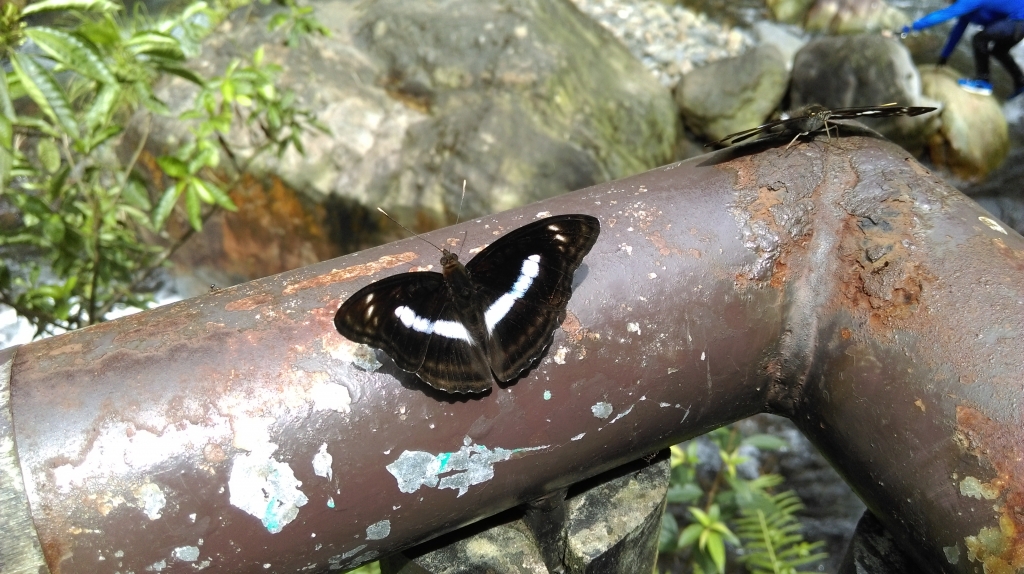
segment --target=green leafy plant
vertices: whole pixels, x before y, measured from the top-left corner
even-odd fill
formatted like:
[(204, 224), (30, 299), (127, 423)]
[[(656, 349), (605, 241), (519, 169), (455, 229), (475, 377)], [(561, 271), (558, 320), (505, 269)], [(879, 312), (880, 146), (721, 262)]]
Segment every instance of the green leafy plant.
[[(297, 106), (294, 95), (275, 86), (280, 68), (264, 64), (262, 47), (248, 58), (233, 60), (222, 75), (204, 79), (188, 68), (187, 56), (197, 54), (202, 38), (237, 5), (194, 2), (172, 18), (152, 19), (139, 12), (126, 17), (122, 6), (108, 0), (42, 0), (19, 11), (13, 3), (6, 3), (0, 16), (0, 57), (12, 71), (0, 75), (0, 209), (13, 212), (17, 221), (0, 223), (0, 304), (11, 307), (35, 327), (37, 336), (101, 322), (115, 307), (144, 307), (151, 301), (152, 275), (215, 211), (237, 209), (227, 192), (255, 159), (266, 152), (282, 154), (291, 146), (302, 152), (301, 135), (310, 129), (326, 130), (311, 113)], [(154, 93), (156, 81), (171, 74), (198, 86), (197, 98), (181, 117), (191, 120), (191, 137), (156, 161), (171, 183), (163, 190), (151, 190), (139, 163), (155, 116), (171, 116), (171, 111)], [(227, 133), (245, 133), (250, 144), (241, 158), (226, 141)], [(166, 225), (175, 213), (190, 224), (185, 232), (172, 237)], [(49, 25), (26, 25), (23, 17), (52, 12)], [(291, 29), (300, 34), (315, 27), (296, 23)], [(308, 21), (310, 12), (292, 11)], [(126, 132), (130, 118), (137, 131)]]
[(702, 485), (698, 475), (698, 443), (693, 441), (672, 447), (672, 471), (667, 498), (670, 505), (686, 505), (689, 523), (681, 528), (674, 514), (668, 511), (663, 515), (659, 550), (664, 555), (676, 555), (685, 559), (695, 572), (725, 572), (730, 554), (727, 548), (732, 547), (738, 562), (753, 574), (791, 574), (804, 565), (815, 563), (828, 556), (820, 551), (823, 542), (808, 543), (802, 537), (797, 512), (804, 508), (793, 491), (773, 493), (784, 481), (778, 474), (763, 474), (753, 479), (742, 478), (737, 468), (748, 460), (739, 454), (741, 445), (751, 445), (767, 451), (785, 447), (787, 442), (770, 435), (755, 435), (738, 440), (738, 431), (734, 427), (716, 429), (706, 436), (718, 447), (721, 467), (708, 484)]

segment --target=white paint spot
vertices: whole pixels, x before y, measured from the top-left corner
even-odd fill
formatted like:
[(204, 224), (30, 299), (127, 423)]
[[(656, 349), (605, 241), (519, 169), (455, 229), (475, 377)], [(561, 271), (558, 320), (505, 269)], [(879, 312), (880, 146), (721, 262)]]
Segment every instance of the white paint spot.
[(673, 367), (669, 367), (668, 369), (667, 367), (667, 374), (672, 374), (678, 371), (678, 369)]
[(379, 540), (385, 538), (390, 534), (391, 526), (389, 520), (382, 520), (366, 528), (366, 540)]
[(655, 279), (659, 276), (656, 273), (652, 272), (648, 274), (649, 279)]
[(232, 445), (236, 448), (252, 452), (256, 450), (265, 449), (270, 443), (269, 427), (275, 420), (271, 417), (249, 417), (240, 415), (233, 418), (231, 424), (233, 431), (233, 440)]
[(327, 444), (323, 443), (317, 453), (313, 457), (312, 462), (314, 473), (318, 476), (324, 477), (331, 481), (332, 475), (332, 466), (333, 458), (327, 451)]
[(196, 517), (197, 516), (196, 513), (190, 513), (188, 517), (189, 517), (189, 520), (193, 523), (195, 523)]
[(629, 408), (624, 411), (620, 413), (612, 420), (611, 420), (609, 424), (613, 424), (614, 423), (625, 416), (629, 414), (635, 405), (631, 405)]
[(1007, 234), (1007, 231), (996, 221), (990, 218), (983, 216), (979, 216), (978, 219), (992, 230)]
[(314, 383), (310, 390), (310, 395), (312, 399), (314, 411), (331, 410), (341, 413), (349, 413), (351, 402), (351, 396), (347, 388), (343, 385), (327, 382), (319, 381)]
[(538, 212), (535, 217), (535, 218), (540, 219), (548, 217), (551, 217), (551, 212), (549, 211), (541, 211), (543, 212)]
[(565, 358), (569, 350), (569, 349), (563, 346), (560, 346), (553, 355), (552, 359), (556, 364), (563, 365), (565, 364)]
[(488, 332), (492, 332), (495, 325), (508, 314), (515, 302), (523, 297), (539, 273), (540, 256), (535, 254), (526, 258), (522, 264), (519, 276), (510, 291), (504, 294), (491, 304), (485, 312), (485, 322)]
[(147, 567), (146, 566), (146, 571), (160, 572), (167, 567), (166, 560), (162, 560), (155, 563)]
[(664, 402), (660, 402), (659, 405), (660, 407), (665, 408), (673, 406), (669, 403)]
[(604, 419), (610, 416), (613, 411), (612, 405), (606, 402), (598, 402), (590, 408), (594, 416), (601, 419)]
[(702, 351), (700, 360), (703, 361), (706, 359), (706, 353)]
[(350, 363), (363, 370), (370, 372), (374, 372), (382, 366), (382, 363), (376, 358), (374, 349), (367, 345), (354, 342), (342, 337), (331, 336), (323, 345), (333, 359), (344, 362)]
[(307, 503), (308, 499), (299, 489), (301, 482), (296, 479), (293, 471), (288, 464), (273, 459), (270, 455), (276, 447), (272, 449), (263, 449), (257, 452), (235, 456), (233, 462), (228, 484), (229, 500), (231, 504), (258, 518), (271, 534), (279, 532), (286, 525), (297, 517), (299, 508)]
[(193, 565), (194, 570), (202, 570), (210, 566), (212, 562), (211, 561), (207, 559)]
[(627, 332), (631, 332), (640, 335), (641, 331), (639, 324), (635, 322), (627, 323)]
[(630, 245), (626, 244), (621, 244), (619, 248), (621, 252), (623, 250), (626, 254), (631, 256), (632, 252), (632, 248)]
[(155, 483), (146, 483), (133, 490), (133, 493), (136, 498), (138, 507), (141, 508), (146, 515), (151, 520), (155, 520), (161, 518), (161, 512), (166, 504), (166, 498), (160, 488)]
[(574, 436), (574, 437), (571, 438), (571, 441), (577, 441), (581, 439), (585, 436), (586, 433), (585, 432)]
[(494, 475), (494, 463), (508, 460), (515, 454), (547, 449), (548, 445), (535, 447), (512, 449), (496, 448), (492, 450), (483, 445), (471, 445), (471, 439), (466, 437), (464, 446), (457, 451), (434, 454), (421, 451), (405, 451), (392, 463), (385, 468), (397, 479), (399, 490), (404, 493), (413, 493), (423, 486), (434, 488), (447, 488), (459, 490), (458, 496), (465, 494), (470, 486), (490, 480)]
[(184, 546), (173, 549), (172, 553), (172, 557), (176, 560), (188, 562), (193, 562), (198, 559), (200, 551), (197, 546)]

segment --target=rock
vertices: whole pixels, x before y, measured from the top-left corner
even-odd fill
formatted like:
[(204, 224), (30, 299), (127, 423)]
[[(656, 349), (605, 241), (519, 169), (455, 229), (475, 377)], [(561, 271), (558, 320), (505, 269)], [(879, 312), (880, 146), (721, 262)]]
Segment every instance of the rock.
[(923, 66), (921, 71), (924, 94), (943, 102), (941, 114), (941, 128), (928, 139), (929, 158), (936, 165), (947, 169), (959, 178), (976, 181), (981, 180), (1004, 161), (1009, 151), (1009, 140), (1008, 125), (996, 98), (968, 93), (957, 85), (958, 75), (949, 67)]
[(767, 0), (768, 7), (777, 21), (785, 23), (802, 25), (807, 31), (818, 31), (836, 34), (848, 34), (882, 30), (896, 30), (912, 20), (902, 11), (890, 6), (882, 0)]
[[(790, 92), (791, 105), (795, 108), (812, 103), (820, 104), (828, 108), (879, 105), (893, 102), (910, 106), (938, 106), (937, 102), (922, 95), (920, 74), (910, 58), (909, 52), (896, 40), (871, 34), (848, 36), (822, 37), (811, 41), (799, 51), (794, 62)], [(863, 121), (869, 126), (913, 153), (921, 152), (927, 139), (938, 127), (937, 113), (913, 117), (901, 117)]]
[[(291, 49), (265, 30), (266, 14), (247, 21), (237, 14), (206, 40), (196, 66), (207, 76), (224, 69), (230, 60), (265, 44), (265, 62), (282, 66), (281, 87), (295, 91), (299, 104), (315, 111), (332, 134), (309, 133), (304, 136), (305, 156), (290, 151), (280, 158), (265, 155), (250, 168), (268, 195), (276, 183), (300, 192), (308, 212), (320, 225), (307, 234), (312, 242), (332, 238), (333, 256), (407, 235), (373, 211), (380, 205), (417, 232), (454, 222), (464, 179), (468, 182), (462, 220), (505, 209), (655, 167), (673, 160), (679, 119), (669, 91), (607, 31), (563, 0), (515, 0), (500, 5), (463, 0), (443, 4), (376, 0), (360, 3), (330, 0), (315, 4), (316, 17), (331, 29), (331, 37), (311, 37)], [(188, 136), (188, 123), (176, 118), (154, 124), (150, 138), (152, 156)], [(325, 246), (290, 242), (233, 247), (242, 253), (296, 251), (323, 257)], [(180, 112), (196, 92), (191, 85), (176, 79), (160, 88), (159, 97)], [(202, 236), (193, 239), (215, 252), (228, 234), (213, 220)], [(238, 155), (245, 158), (250, 142), (245, 134), (233, 133), (228, 138)], [(264, 238), (294, 236), (290, 224)], [(273, 221), (274, 213), (250, 214), (248, 221)], [(285, 271), (260, 263), (259, 274)], [(293, 265), (294, 257), (277, 257), (282, 265)], [(202, 259), (216, 266), (217, 257), (212, 253)], [(255, 237), (235, 229), (231, 237)], [(228, 227), (236, 214), (225, 214)]]
[(793, 27), (765, 21), (754, 23), (753, 31), (758, 43), (762, 45), (773, 45), (778, 49), (787, 64), (787, 70), (791, 70), (796, 53), (806, 44), (806, 40), (791, 30)]
[(804, 28), (809, 31), (820, 31), (835, 34), (855, 34), (865, 32), (883, 30), (897, 30), (913, 20), (905, 12), (890, 6), (882, 0), (817, 0), (810, 8), (805, 17)]
[(738, 57), (720, 60), (686, 74), (675, 89), (675, 98), (688, 128), (710, 140), (717, 140), (731, 133), (759, 125), (778, 107), (785, 93), (788, 80), (787, 63), (778, 49), (767, 44), (755, 48)]
[(766, 0), (766, 4), (775, 19), (780, 22), (792, 24), (803, 24), (806, 14), (813, 4), (815, 0)]

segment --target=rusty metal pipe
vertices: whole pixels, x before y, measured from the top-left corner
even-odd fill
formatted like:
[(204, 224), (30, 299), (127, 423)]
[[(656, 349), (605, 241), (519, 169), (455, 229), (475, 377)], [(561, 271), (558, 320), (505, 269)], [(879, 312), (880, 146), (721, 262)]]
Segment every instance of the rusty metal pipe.
[[(302, 572), (354, 566), (551, 492), (673, 443), (762, 411), (782, 413), (796, 421), (886, 525), (931, 571), (970, 572), (1001, 565), (1021, 566), (1024, 361), (1024, 241), (892, 145), (869, 136), (798, 144), (788, 151), (762, 144), (723, 151), (428, 234), (435, 244), (465, 236), (467, 252), (543, 213), (584, 212), (601, 218), (601, 237), (577, 274), (569, 315), (541, 363), (522, 379), (478, 397), (448, 396), (431, 390), (381, 356), (345, 341), (333, 330), (332, 317), (341, 300), (372, 280), (416, 266), (437, 265), (437, 252), (421, 240), (405, 240), (20, 347), (10, 364), (10, 412), (25, 494), (47, 567), (56, 574), (169, 571)], [(0, 556), (9, 556), (7, 539), (0, 538)]]

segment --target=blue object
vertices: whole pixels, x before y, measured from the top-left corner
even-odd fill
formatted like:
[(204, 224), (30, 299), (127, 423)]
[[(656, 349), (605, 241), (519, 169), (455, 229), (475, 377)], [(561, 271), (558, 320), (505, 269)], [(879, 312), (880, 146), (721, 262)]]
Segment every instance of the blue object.
[(1007, 99), (1008, 100), (1012, 99), (1024, 93), (1024, 86), (1022, 86), (1010, 94)]
[(947, 61), (970, 23), (986, 26), (1005, 19), (1024, 20), (1024, 0), (959, 0), (948, 7), (931, 13), (912, 23), (912, 29), (916, 31), (931, 27), (954, 18), (959, 18), (949, 36), (940, 56), (940, 60)]
[(958, 80), (958, 85), (967, 92), (980, 95), (991, 95), (993, 90), (990, 82), (983, 80), (975, 79), (962, 78)]

